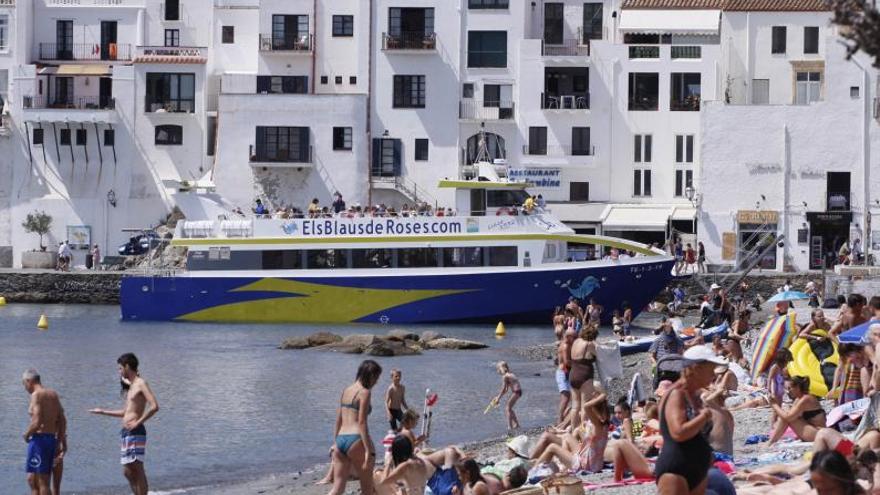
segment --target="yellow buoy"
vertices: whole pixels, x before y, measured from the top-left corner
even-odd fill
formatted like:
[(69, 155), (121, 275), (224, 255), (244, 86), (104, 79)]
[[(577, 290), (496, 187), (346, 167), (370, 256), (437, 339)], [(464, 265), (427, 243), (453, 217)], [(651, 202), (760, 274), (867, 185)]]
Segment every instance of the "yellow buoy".
[(502, 337), (506, 336), (506, 330), (504, 325), (503, 322), (499, 322), (496, 328), (495, 333), (496, 337)]
[(49, 326), (48, 319), (46, 315), (42, 314), (39, 319), (37, 326), (37, 328), (41, 329), (42, 330), (48, 330)]
[(3, 306), (7, 304), (6, 298), (2, 296), (0, 296), (0, 306)]

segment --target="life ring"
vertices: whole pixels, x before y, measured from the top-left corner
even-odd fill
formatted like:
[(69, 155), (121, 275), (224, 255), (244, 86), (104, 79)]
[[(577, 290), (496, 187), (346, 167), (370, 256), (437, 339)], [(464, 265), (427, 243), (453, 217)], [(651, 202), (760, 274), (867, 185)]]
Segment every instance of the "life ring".
[[(836, 368), (839, 364), (838, 344), (832, 340), (828, 341), (833, 348), (833, 354), (820, 361), (814, 352), (809, 340), (805, 338), (798, 338), (789, 348), (794, 360), (787, 367), (790, 376), (807, 376), (810, 380), (810, 394), (822, 398), (828, 395), (830, 383), (829, 376), (833, 379), (832, 367)], [(812, 331), (812, 335), (827, 337), (827, 332), (820, 330)], [(827, 370), (823, 375), (823, 369)]]

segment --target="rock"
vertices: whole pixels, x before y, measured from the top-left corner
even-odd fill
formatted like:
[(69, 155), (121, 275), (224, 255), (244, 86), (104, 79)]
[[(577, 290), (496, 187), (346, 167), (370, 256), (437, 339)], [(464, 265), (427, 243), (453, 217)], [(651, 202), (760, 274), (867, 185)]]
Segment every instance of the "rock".
[(344, 339), (340, 336), (329, 332), (318, 332), (308, 336), (307, 339), (310, 347), (314, 347), (339, 342), (340, 342)]
[(342, 344), (347, 345), (359, 346), (365, 348), (373, 344), (380, 339), (376, 336), (371, 334), (353, 334), (344, 337), (341, 342)]
[(278, 349), (288, 350), (293, 349), (304, 349), (312, 347), (308, 338), (306, 337), (292, 337), (284, 340)]
[(428, 330), (430, 331), (424, 331), (421, 335), (420, 342), (424, 343), (441, 338), (445, 338), (446, 337), (438, 332)]
[(425, 344), (427, 348), (432, 349), (459, 350), (470, 350), (487, 348), (488, 345), (477, 342), (452, 338), (438, 338), (430, 341)]
[(320, 346), (315, 348), (316, 349), (327, 351), (344, 353), (347, 354), (360, 354), (364, 352), (366, 346), (347, 344), (343, 342), (338, 342)]
[(389, 331), (387, 335), (387, 339), (397, 341), (403, 342), (407, 340), (418, 341), (420, 337), (416, 334), (405, 330), (399, 329), (395, 329)]

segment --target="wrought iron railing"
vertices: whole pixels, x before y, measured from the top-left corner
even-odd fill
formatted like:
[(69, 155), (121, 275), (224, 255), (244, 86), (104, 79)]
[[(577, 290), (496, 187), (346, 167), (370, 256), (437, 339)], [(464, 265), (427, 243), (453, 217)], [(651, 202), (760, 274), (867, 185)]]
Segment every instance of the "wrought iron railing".
[(312, 51), (313, 47), (313, 35), (308, 34), (291, 33), (293, 34), (271, 35), (260, 35), (259, 47), (261, 51), (267, 51), (271, 52), (278, 51), (308, 53)]
[(41, 96), (23, 96), (22, 101), (22, 108), (27, 109), (59, 109), (82, 110), (111, 110), (115, 108), (115, 99), (111, 97), (92, 96), (84, 97), (55, 97), (49, 98)]
[(427, 50), (425, 51), (435, 50), (437, 45), (436, 32), (426, 33), (421, 32), (404, 32), (391, 34), (387, 33), (383, 33), (383, 50)]
[(39, 43), (39, 60), (46, 60), (94, 61), (101, 60), (131, 60), (131, 45), (114, 43), (105, 44), (95, 43), (75, 43), (69, 44), (47, 43)]

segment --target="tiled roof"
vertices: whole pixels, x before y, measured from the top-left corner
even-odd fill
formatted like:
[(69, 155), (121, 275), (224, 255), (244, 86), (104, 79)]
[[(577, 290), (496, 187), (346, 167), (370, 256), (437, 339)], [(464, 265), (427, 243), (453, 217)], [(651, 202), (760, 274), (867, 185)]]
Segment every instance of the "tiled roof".
[(826, 11), (831, 10), (826, 0), (624, 0), (623, 9), (718, 9), (728, 11), (782, 11), (799, 12)]

